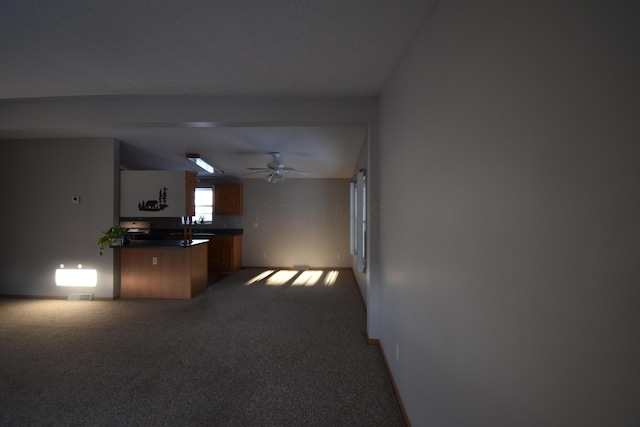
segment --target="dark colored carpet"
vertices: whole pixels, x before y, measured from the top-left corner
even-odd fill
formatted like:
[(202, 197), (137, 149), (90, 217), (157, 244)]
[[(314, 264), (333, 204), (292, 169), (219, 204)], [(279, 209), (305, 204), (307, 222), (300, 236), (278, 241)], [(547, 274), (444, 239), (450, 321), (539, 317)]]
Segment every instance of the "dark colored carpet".
[(0, 426), (40, 425), (55, 426), (175, 425), (188, 426), (405, 426), (379, 348), (366, 343), (364, 308), (350, 269), (339, 270), (335, 284), (325, 283), (331, 272), (321, 272), (317, 283), (299, 276), (297, 281), (279, 282), (273, 277), (245, 284), (264, 270), (246, 268), (209, 286), (203, 294), (191, 300), (130, 300), (75, 302), (43, 300), (0, 299)]

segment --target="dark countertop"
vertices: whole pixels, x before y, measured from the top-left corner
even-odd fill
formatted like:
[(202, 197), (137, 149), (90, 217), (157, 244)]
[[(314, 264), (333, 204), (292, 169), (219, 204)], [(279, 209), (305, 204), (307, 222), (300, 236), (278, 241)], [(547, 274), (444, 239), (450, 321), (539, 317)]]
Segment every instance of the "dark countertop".
[[(193, 237), (206, 238), (214, 236), (226, 236), (243, 235), (243, 229), (222, 229), (198, 227), (194, 226), (193, 229)], [(183, 236), (184, 231), (181, 227), (180, 229), (152, 229), (149, 235), (136, 236), (135, 240), (161, 240), (170, 237)]]
[(203, 228), (199, 226), (193, 225), (193, 234), (204, 235), (243, 235), (243, 229), (231, 229), (233, 228), (225, 229), (207, 228)]
[(183, 245), (182, 240), (133, 240), (121, 248), (126, 249), (149, 248), (185, 248), (208, 243), (208, 239), (194, 239), (191, 243), (187, 245)]

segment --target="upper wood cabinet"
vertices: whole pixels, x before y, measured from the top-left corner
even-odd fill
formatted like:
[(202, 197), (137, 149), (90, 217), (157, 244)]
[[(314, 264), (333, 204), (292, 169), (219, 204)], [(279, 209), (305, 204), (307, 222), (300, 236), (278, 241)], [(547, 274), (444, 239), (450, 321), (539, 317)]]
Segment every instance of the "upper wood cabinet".
[(214, 184), (215, 202), (215, 215), (243, 215), (243, 188), (242, 184)]
[(120, 171), (120, 217), (170, 217), (191, 216), (195, 215), (195, 188), (196, 174), (189, 171)]

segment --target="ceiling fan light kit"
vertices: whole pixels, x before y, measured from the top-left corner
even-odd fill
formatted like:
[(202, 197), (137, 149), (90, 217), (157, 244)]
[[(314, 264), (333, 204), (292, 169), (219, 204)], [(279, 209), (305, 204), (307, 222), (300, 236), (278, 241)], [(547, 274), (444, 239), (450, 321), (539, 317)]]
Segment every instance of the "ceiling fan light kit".
[(267, 182), (274, 183), (282, 182), (286, 180), (286, 177), (278, 172), (273, 172), (269, 174), (264, 178)]

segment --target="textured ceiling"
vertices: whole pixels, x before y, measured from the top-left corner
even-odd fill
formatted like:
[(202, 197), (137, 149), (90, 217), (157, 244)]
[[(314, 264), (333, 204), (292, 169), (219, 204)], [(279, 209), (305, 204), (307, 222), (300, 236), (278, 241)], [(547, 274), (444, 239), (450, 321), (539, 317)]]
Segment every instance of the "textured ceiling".
[[(434, 0), (53, 0), (2, 0), (0, 10), (0, 98), (6, 101), (23, 98), (110, 95), (182, 94), (274, 96), (374, 96), (378, 94), (418, 28), (434, 4)], [(302, 141), (326, 141), (325, 135), (348, 139), (333, 142), (336, 147), (350, 146), (344, 154), (335, 149), (333, 156), (351, 155), (362, 143), (362, 132), (325, 132), (305, 139), (297, 128)], [(135, 133), (121, 129), (118, 137), (135, 148), (138, 143)], [(85, 126), (76, 136), (98, 136)], [(16, 136), (0, 128), (0, 138)], [(314, 152), (311, 147), (299, 147), (302, 152)], [(234, 131), (247, 132), (237, 126)], [(21, 137), (31, 137), (27, 131)], [(269, 151), (266, 144), (261, 151)], [(229, 140), (238, 139), (230, 134)]]
[(180, 1), (158, 0), (3, 0), (0, 15), (0, 98), (114, 94), (185, 93), (299, 95), (370, 95), (378, 93), (425, 14), (429, 2), (411, 0), (190, 0)]

